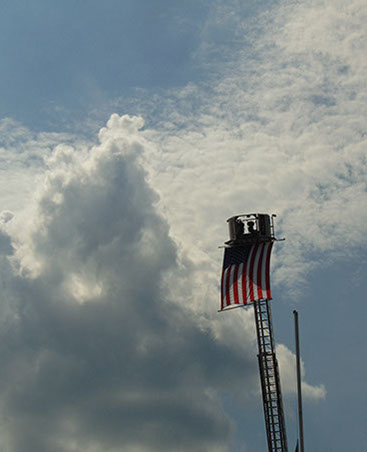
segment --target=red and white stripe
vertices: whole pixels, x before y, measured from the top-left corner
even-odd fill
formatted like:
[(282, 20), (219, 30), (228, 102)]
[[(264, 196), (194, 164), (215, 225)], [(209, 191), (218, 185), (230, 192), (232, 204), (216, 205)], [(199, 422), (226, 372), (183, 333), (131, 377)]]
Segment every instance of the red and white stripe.
[(252, 245), (247, 261), (243, 263), (231, 265), (222, 271), (222, 276), (221, 309), (245, 305), (253, 301), (264, 299), (271, 299), (270, 280), (270, 258), (273, 242), (266, 242)]

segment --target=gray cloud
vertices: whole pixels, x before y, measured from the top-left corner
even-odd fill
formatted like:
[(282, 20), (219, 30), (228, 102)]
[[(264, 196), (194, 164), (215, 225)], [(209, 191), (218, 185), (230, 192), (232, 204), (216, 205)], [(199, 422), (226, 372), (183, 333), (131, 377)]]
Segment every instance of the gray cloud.
[(169, 271), (172, 285), (180, 278), (187, 278), (189, 269), (179, 265), (176, 246), (170, 237), (167, 222), (156, 213), (157, 196), (147, 185), (138, 157), (147, 145), (137, 131), (142, 125), (141, 119), (113, 116), (100, 134), (100, 144), (85, 153), (77, 153), (69, 146), (58, 146), (48, 162), (49, 169), (33, 213), (33, 222), (27, 231), (17, 236), (18, 223), (10, 229), (6, 229), (16, 218), (3, 226), (1, 245), (3, 272), (1, 331), (1, 447), (11, 452), (46, 451), (195, 450), (228, 450), (233, 430), (232, 422), (221, 406), (220, 393), (232, 386), (241, 387), (241, 381), (246, 380), (251, 389), (258, 383), (252, 350), (246, 352), (242, 346), (234, 348), (216, 339), (213, 331), (200, 325), (195, 316), (170, 297), (165, 276)]

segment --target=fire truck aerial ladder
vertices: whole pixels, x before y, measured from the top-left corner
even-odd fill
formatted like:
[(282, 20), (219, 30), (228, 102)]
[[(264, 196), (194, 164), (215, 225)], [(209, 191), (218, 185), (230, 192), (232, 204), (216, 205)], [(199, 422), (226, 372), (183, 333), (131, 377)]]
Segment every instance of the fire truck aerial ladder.
[(288, 452), (285, 421), (281, 392), (279, 370), (276, 357), (272, 323), (270, 302), (271, 298), (270, 285), (270, 256), (273, 243), (276, 239), (274, 233), (274, 217), (266, 214), (244, 214), (232, 217), (227, 220), (229, 225), (229, 239), (225, 244), (225, 250), (221, 286), (221, 311), (250, 304), (254, 305), (258, 352), (258, 359), (267, 441), (269, 452)]

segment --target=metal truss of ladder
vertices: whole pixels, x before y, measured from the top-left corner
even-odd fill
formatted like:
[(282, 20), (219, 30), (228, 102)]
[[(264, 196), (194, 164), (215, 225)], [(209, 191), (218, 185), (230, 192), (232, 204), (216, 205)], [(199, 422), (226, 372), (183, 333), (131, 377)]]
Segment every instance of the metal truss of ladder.
[(272, 329), (272, 324), (270, 306), (267, 300), (261, 300), (254, 303), (259, 355), (258, 356), (263, 402), (268, 445), (269, 452), (286, 452), (288, 451), (283, 407), (281, 393), (279, 373), (278, 365), (276, 357)]

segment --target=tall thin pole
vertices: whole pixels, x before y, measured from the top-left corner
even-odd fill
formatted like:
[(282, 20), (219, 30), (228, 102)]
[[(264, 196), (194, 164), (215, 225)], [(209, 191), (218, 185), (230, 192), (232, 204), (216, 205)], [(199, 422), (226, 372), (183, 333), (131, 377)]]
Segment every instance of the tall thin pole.
[(302, 403), (301, 380), (301, 376), (300, 355), (299, 334), (298, 313), (295, 309), (293, 312), (294, 316), (295, 328), (295, 336), (296, 352), (297, 374), (297, 384), (298, 400), (299, 424), (300, 448), (300, 452), (304, 452), (304, 446), (303, 423)]

